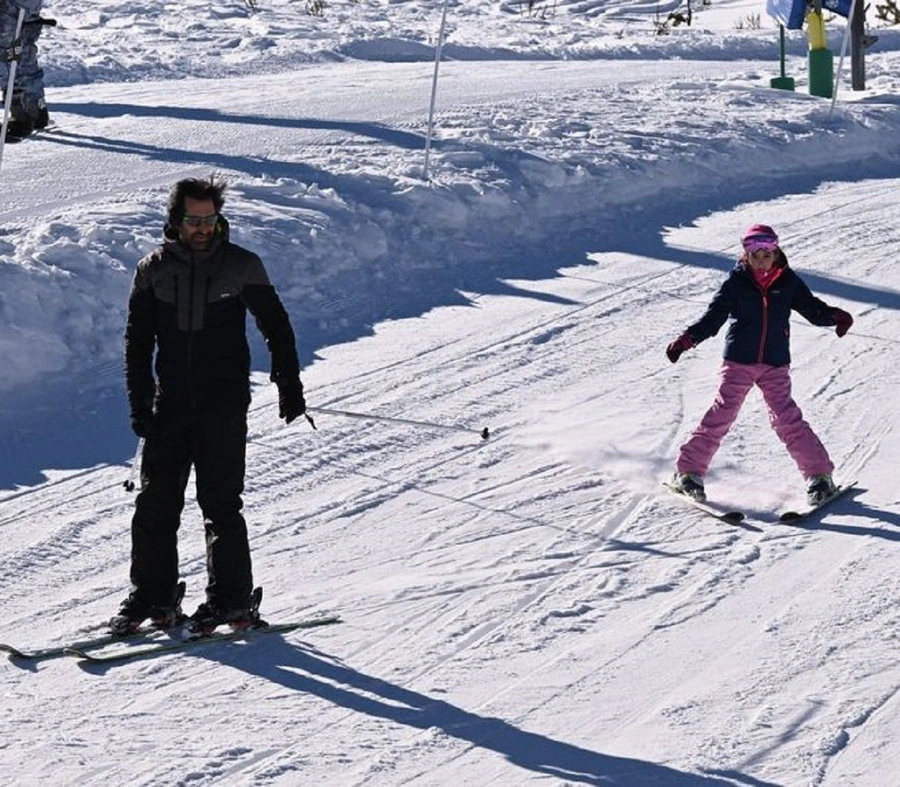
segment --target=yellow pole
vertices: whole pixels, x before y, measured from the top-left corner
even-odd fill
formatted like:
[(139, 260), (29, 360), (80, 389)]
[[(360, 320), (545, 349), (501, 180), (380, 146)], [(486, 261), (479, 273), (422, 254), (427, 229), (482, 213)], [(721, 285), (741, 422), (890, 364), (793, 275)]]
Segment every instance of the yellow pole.
[(832, 98), (833, 86), (833, 54), (827, 47), (827, 39), (824, 20), (819, 2), (810, 10), (806, 17), (809, 46), (808, 60), (809, 74), (809, 91), (811, 95), (828, 98)]
[(811, 9), (807, 16), (809, 47), (812, 50), (827, 48), (827, 40), (824, 19), (821, 10)]

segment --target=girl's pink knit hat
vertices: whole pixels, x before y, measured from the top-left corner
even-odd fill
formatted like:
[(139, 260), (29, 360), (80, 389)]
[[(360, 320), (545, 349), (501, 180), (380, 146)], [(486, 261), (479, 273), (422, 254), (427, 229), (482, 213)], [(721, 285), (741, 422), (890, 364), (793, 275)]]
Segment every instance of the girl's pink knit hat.
[(779, 240), (777, 234), (770, 226), (762, 224), (754, 224), (747, 229), (742, 239), (742, 245), (744, 249), (751, 252), (762, 249), (769, 250), (773, 250), (778, 247)]

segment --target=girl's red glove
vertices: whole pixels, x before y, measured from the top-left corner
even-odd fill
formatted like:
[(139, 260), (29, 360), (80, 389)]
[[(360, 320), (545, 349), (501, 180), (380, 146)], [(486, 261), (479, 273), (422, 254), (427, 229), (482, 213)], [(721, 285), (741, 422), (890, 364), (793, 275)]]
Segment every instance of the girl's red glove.
[(847, 312), (839, 308), (834, 307), (832, 311), (832, 316), (835, 321), (836, 327), (836, 333), (838, 337), (843, 337), (849, 330), (853, 323), (853, 317)]
[(675, 363), (679, 358), (683, 352), (695, 346), (695, 343), (689, 333), (685, 332), (677, 339), (668, 345), (666, 349), (666, 354), (671, 363)]

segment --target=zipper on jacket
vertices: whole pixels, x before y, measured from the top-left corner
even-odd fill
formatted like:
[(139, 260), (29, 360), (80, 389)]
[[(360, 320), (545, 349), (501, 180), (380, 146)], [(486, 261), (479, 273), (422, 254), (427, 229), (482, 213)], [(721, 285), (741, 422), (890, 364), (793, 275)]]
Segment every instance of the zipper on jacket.
[(762, 323), (757, 363), (763, 363), (767, 333), (768, 311), (768, 302), (767, 291), (762, 291)]
[(193, 326), (194, 304), (195, 274), (196, 263), (195, 256), (192, 251), (191, 255), (188, 300), (187, 372), (190, 400), (192, 409), (196, 409), (193, 363), (192, 359), (193, 343)]
[(210, 302), (209, 294), (212, 282), (212, 277), (208, 273), (204, 279), (204, 290), (202, 304), (202, 311), (201, 315), (204, 319), (198, 329), (198, 331), (203, 329), (203, 323), (205, 320), (205, 312)]

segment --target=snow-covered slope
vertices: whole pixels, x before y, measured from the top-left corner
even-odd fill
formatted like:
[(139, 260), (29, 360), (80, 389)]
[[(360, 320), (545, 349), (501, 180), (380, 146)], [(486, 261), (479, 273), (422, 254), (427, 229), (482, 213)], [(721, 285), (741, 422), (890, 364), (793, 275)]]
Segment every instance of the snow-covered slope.
[[(297, 327), (310, 405), (372, 416), (360, 419), (313, 412), (319, 430), (281, 424), (258, 345), (245, 501), (265, 615), (275, 622), (322, 611), (340, 613), (342, 625), (114, 666), (81, 668), (72, 660), (0, 665), (4, 721), (0, 767), (13, 784), (271, 785), (396, 784), (889, 785), (898, 779), (897, 539), (898, 345), (896, 59), (889, 29), (868, 59), (869, 92), (841, 91), (836, 107), (804, 94), (802, 37), (790, 36), (798, 93), (770, 90), (777, 69), (774, 27), (737, 29), (755, 7), (740, 2), (712, 4), (666, 38), (652, 34), (658, 9), (627, 4), (560, 4), (542, 17), (487, 4), (450, 5), (449, 60), (441, 65), (430, 182), (421, 177), (439, 4), (334, 3), (317, 19), (292, 2), (73, 3), (45, 10), (61, 22), (42, 39), (54, 131), (4, 151), (0, 200), (0, 573), (6, 614), (0, 641), (32, 646), (89, 635), (126, 594), (132, 497), (122, 489), (134, 445), (125, 420), (119, 357), (125, 293), (135, 263), (159, 238), (166, 193), (178, 178), (217, 170), (232, 182), (226, 209), (237, 240), (261, 253)], [(856, 491), (816, 521), (779, 526), (775, 514), (802, 496), (802, 481), (769, 428), (760, 398), (752, 395), (707, 480), (711, 496), (748, 512), (748, 529), (723, 525), (660, 493), (678, 446), (713, 397), (721, 336), (669, 365), (662, 348), (701, 312), (733, 260), (740, 231), (757, 220), (775, 224), (794, 266), (822, 299), (853, 312), (857, 322), (845, 339), (797, 319), (793, 333), (795, 396)], [(205, 576), (200, 515), (191, 496), (182, 525), (181, 552), (190, 608), (202, 599)]]

